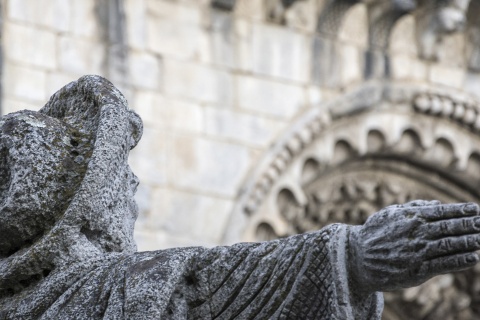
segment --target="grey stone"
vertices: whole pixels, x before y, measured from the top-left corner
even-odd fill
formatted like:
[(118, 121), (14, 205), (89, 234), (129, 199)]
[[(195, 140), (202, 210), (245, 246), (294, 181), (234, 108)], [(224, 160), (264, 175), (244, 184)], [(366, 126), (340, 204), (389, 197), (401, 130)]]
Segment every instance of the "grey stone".
[(317, 231), (261, 243), (242, 243), (227, 247), (206, 248), (194, 247), (137, 253), (132, 234), (138, 210), (133, 199), (138, 182), (128, 165), (128, 153), (138, 142), (142, 133), (142, 121), (129, 109), (123, 96), (110, 82), (98, 76), (86, 76), (60, 89), (39, 112), (22, 111), (4, 116), (0, 121), (0, 319), (242, 319), (380, 319), (383, 303), (381, 291), (417, 285), (435, 275), (468, 268), (476, 264), (479, 258), (474, 251), (480, 248), (478, 221), (479, 207), (474, 203), (441, 205), (438, 201), (418, 201), (388, 207), (371, 216), (364, 225), (353, 226), (333, 224)]

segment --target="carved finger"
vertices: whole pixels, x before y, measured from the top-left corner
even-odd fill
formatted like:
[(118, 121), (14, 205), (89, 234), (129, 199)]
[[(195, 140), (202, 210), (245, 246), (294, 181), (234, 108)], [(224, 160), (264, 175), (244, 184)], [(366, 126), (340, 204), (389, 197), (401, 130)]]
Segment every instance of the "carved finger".
[(430, 206), (420, 207), (416, 210), (419, 210), (417, 216), (423, 218), (428, 221), (433, 221), (459, 218), (478, 215), (480, 209), (478, 205), (474, 203), (462, 203), (460, 204), (445, 204)]
[(478, 254), (474, 253), (462, 253), (449, 256), (436, 258), (431, 260), (425, 261), (420, 270), (418, 275), (423, 275), (428, 277), (432, 277), (436, 275), (459, 271), (472, 267), (480, 260)]
[(425, 255), (427, 259), (437, 257), (450, 255), (463, 252), (471, 252), (480, 249), (480, 235), (475, 235), (467, 235), (455, 237), (444, 238), (437, 240), (429, 242), (426, 247), (426, 253)]
[(438, 239), (449, 236), (471, 234), (480, 232), (480, 217), (476, 216), (472, 217), (457, 219), (441, 220), (423, 224), (418, 228), (417, 233), (418, 235), (422, 235), (426, 239)]
[(427, 201), (429, 200), (414, 200), (404, 204), (403, 207), (415, 207), (428, 206), (432, 206), (441, 204), (441, 202), (437, 200)]

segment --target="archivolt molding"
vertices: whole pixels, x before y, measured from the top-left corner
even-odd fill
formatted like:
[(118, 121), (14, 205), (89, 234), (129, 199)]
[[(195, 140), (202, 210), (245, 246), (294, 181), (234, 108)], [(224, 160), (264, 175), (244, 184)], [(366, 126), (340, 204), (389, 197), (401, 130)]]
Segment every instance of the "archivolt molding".
[(456, 122), (460, 125), (470, 128), (475, 134), (480, 134), (480, 126), (479, 105), (475, 102), (469, 101), (456, 100), (450, 96), (446, 95), (438, 94), (423, 93), (418, 95), (415, 99), (413, 105), (416, 111), (420, 113), (432, 115), (450, 119)]
[[(463, 93), (430, 87), (418, 87), (401, 84), (383, 84), (372, 82), (324, 106), (310, 109), (293, 126), (270, 150), (247, 182), (232, 215), (232, 223), (226, 233), (225, 241), (256, 240), (255, 231), (260, 223), (269, 223), (278, 236), (289, 234), (289, 223), (279, 212), (276, 198), (281, 190), (290, 190), (298, 205), (304, 207), (308, 202), (303, 186), (309, 174), (318, 174), (319, 167), (325, 172), (341, 168), (340, 164), (351, 159), (376, 161), (388, 157), (400, 163), (407, 161), (420, 170), (417, 176), (428, 175), (422, 168), (426, 168), (437, 177), (441, 174), (441, 178), (427, 183), (441, 185), (446, 191), (441, 194), (436, 193), (440, 198), (452, 201), (456, 199), (473, 200), (480, 199), (472, 182), (480, 179), (480, 153), (480, 105), (476, 99)], [(305, 170), (308, 163), (311, 171)]]

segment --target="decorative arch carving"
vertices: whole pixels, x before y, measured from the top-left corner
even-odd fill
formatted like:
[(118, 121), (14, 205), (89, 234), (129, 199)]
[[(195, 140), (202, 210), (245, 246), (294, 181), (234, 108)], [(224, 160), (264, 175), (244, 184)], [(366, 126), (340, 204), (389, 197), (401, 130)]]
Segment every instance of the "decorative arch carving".
[[(406, 202), (415, 199), (436, 199), (446, 202), (480, 201), (480, 103), (472, 97), (457, 91), (438, 90), (434, 87), (422, 88), (401, 84), (371, 82), (326, 105), (308, 110), (272, 148), (244, 187), (242, 195), (232, 215), (231, 228), (227, 230), (226, 242), (264, 240), (314, 230), (335, 222), (362, 224), (369, 215), (390, 204)], [(478, 317), (480, 313), (472, 307), (460, 309), (459, 296), (480, 300), (480, 296), (472, 286), (480, 283), (480, 273), (472, 271), (453, 275), (446, 275), (427, 282), (419, 291), (440, 290), (432, 301), (427, 302), (405, 297), (409, 292), (394, 292), (386, 295), (386, 315), (390, 314), (390, 320), (419, 317), (443, 318), (435, 304), (442, 301), (442, 311), (467, 319)], [(438, 284), (449, 280), (454, 286), (442, 287)]]

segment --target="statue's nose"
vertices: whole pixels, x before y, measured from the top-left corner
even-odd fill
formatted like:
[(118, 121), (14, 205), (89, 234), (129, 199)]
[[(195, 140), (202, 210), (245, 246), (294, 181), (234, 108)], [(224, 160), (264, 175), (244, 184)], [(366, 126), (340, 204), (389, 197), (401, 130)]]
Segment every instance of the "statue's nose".
[(140, 182), (138, 177), (132, 172), (130, 168), (128, 168), (130, 177), (130, 183), (132, 192), (135, 194), (137, 190), (137, 188)]

